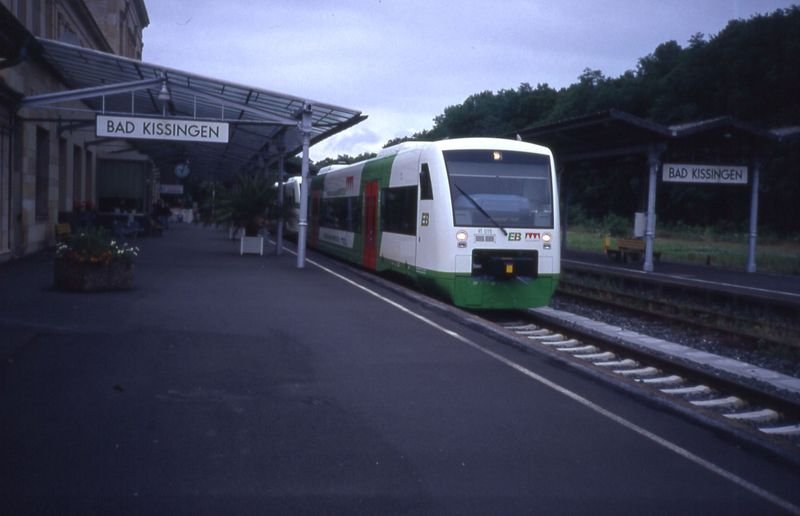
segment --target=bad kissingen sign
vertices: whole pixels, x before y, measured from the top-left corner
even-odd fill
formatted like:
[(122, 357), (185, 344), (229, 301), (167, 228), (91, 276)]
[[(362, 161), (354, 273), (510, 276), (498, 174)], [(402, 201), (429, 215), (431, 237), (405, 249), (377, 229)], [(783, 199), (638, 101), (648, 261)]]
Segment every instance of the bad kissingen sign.
[(96, 132), (98, 137), (183, 141), (217, 143), (228, 143), (229, 124), (224, 122), (213, 122), (209, 121), (154, 118), (97, 115), (96, 122)]
[(703, 164), (678, 164), (664, 163), (662, 171), (662, 181), (667, 182), (694, 183), (719, 184), (742, 184), (746, 185), (748, 182), (748, 168), (744, 166), (709, 165)]

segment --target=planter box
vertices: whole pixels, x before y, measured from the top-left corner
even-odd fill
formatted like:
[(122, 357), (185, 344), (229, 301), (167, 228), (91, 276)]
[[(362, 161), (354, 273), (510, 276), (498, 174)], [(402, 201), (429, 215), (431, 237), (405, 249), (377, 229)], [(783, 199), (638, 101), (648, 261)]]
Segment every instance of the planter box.
[(240, 240), (240, 255), (247, 253), (263, 255), (263, 237), (259, 236), (242, 236)]
[(56, 260), (54, 267), (54, 285), (56, 289), (71, 291), (81, 291), (85, 292), (115, 290), (126, 290), (132, 288), (134, 267), (132, 263), (121, 261), (102, 265)]

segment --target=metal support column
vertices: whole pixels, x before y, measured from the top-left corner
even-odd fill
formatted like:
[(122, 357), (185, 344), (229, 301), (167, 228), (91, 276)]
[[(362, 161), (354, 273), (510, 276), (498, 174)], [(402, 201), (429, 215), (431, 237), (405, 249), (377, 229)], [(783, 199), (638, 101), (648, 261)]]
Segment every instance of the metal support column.
[(653, 146), (648, 153), (649, 176), (648, 187), (648, 197), (647, 214), (645, 236), (645, 258), (643, 268), (644, 272), (653, 272), (653, 250), (655, 234), (656, 204), (656, 194), (658, 171), (661, 163), (660, 158), (662, 150), (658, 146)]
[(285, 150), (283, 146), (280, 146), (278, 150), (279, 151), (278, 194), (278, 215), (276, 231), (276, 244), (275, 255), (277, 256), (282, 254), (283, 246), (283, 233), (285, 221), (284, 216), (285, 170), (285, 158), (284, 154)]
[(748, 248), (748, 255), (746, 269), (747, 273), (754, 273), (757, 271), (756, 260), (756, 253), (758, 218), (758, 194), (760, 179), (760, 172), (762, 165), (762, 159), (756, 158), (753, 163), (753, 172), (751, 192), (750, 214), (749, 223)]
[(310, 137), (312, 125), (312, 106), (309, 104), (305, 104), (302, 109), (299, 127), (302, 134), (302, 145), (303, 151), (302, 158), (301, 175), (302, 179), (300, 187), (300, 206), (298, 222), (297, 268), (304, 269), (305, 263), (308, 219), (309, 171), (309, 157)]

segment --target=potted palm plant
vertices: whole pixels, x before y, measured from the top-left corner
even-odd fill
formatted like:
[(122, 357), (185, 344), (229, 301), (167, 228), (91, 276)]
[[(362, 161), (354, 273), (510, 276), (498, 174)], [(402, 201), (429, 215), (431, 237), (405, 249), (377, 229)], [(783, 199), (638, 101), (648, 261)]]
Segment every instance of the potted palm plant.
[(220, 193), (215, 201), (214, 212), (214, 219), (217, 224), (227, 224), (233, 229), (243, 232), (240, 238), (240, 254), (249, 253), (263, 254), (263, 237), (260, 233), (266, 222), (268, 208), (272, 204), (276, 194), (275, 189), (264, 175), (239, 174), (234, 184)]

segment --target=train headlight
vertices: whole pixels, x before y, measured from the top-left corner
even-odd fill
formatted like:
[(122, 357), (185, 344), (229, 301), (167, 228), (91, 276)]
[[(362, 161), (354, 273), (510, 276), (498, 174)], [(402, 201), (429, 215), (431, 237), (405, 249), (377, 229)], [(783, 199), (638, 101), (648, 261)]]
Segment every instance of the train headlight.
[(463, 230), (459, 230), (456, 234), (456, 238), (458, 247), (461, 248), (465, 248), (467, 247), (468, 235), (467, 231)]
[(552, 237), (550, 233), (544, 233), (542, 237), (543, 247), (543, 248), (548, 250), (551, 249), (551, 245)]

